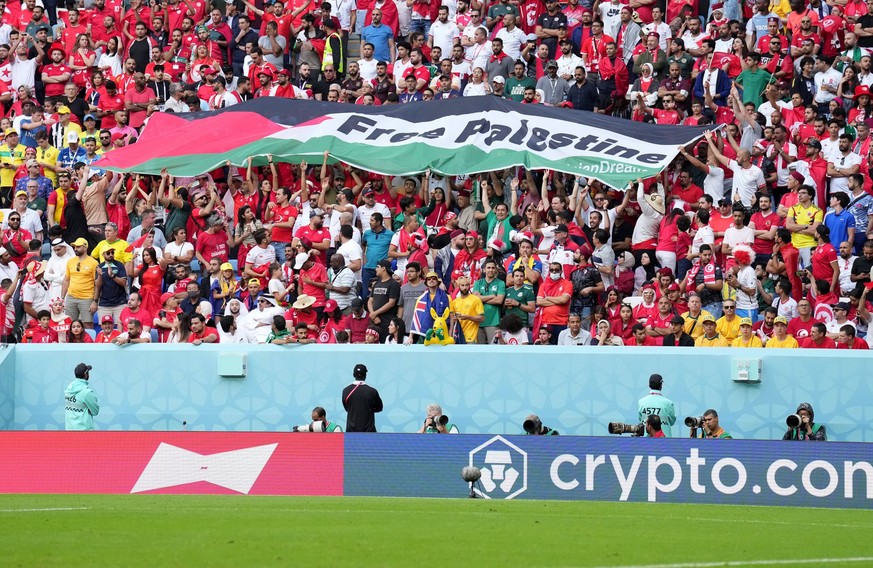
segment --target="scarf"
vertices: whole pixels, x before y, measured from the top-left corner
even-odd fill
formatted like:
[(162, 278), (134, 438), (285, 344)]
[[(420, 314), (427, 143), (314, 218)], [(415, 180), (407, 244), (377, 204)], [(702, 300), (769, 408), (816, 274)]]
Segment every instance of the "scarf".
[[(704, 284), (708, 284), (716, 282), (716, 267), (714, 263), (710, 263), (703, 267)], [(687, 276), (686, 282), (688, 286), (694, 286), (697, 274), (701, 271), (699, 259), (692, 267)]]
[(489, 62), (493, 63), (494, 62), (501, 62), (504, 58), (508, 57), (508, 55), (502, 51), (501, 52), (497, 54), (490, 57)]
[(471, 252), (464, 248), (455, 256), (454, 270), (451, 277), (453, 281), (463, 276), (468, 276), (474, 282), (480, 278), (481, 268), (481, 260), (485, 258), (486, 254), (484, 250), (478, 248)]

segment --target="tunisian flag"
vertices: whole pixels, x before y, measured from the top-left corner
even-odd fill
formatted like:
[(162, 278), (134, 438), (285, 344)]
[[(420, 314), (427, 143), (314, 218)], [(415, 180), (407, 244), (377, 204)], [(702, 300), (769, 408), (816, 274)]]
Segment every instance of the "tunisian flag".
[(534, 33), (537, 23), (537, 19), (539, 15), (545, 12), (545, 3), (541, 0), (524, 0), (524, 2), (520, 4), (521, 20), (519, 25), (526, 34)]

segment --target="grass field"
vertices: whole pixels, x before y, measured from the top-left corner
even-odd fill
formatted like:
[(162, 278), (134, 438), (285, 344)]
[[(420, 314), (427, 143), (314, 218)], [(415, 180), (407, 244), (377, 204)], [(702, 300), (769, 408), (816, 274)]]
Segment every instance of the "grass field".
[(354, 498), (306, 498), (231, 496), (94, 496), (0, 495), (0, 563), (3, 567), (102, 566), (318, 566), (388, 566), (448, 568), (459, 566), (526, 566), (570, 567), (621, 566), (696, 568), (720, 566), (873, 566), (873, 515), (872, 511), (625, 503)]

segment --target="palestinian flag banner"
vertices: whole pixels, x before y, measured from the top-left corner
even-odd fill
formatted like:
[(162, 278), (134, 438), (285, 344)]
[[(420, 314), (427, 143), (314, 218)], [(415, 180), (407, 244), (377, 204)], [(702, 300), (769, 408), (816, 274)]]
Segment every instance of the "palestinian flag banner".
[(429, 102), (376, 106), (354, 105), (264, 97), (210, 113), (154, 114), (136, 144), (113, 151), (99, 160), (99, 166), (113, 171), (158, 174), (165, 168), (175, 176), (193, 176), (222, 166), (227, 162), (244, 167), (251, 156), (255, 166), (266, 164), (269, 153), (275, 161), (320, 163), (326, 150), (332, 160), (381, 174), (406, 175), (430, 170), (445, 175), (468, 174), (518, 166), (530, 169), (549, 169), (594, 178), (619, 189), (637, 179), (654, 176), (663, 170), (677, 154), (679, 146), (690, 144), (702, 136), (704, 128), (647, 124), (571, 109), (521, 104), (491, 96), (482, 96)]

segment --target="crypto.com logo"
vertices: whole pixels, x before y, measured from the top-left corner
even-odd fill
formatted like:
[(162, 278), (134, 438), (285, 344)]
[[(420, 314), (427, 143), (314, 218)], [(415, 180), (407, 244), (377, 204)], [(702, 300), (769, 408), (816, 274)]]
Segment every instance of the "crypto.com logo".
[(481, 470), (481, 489), (475, 488), (475, 492), (484, 498), (511, 499), (524, 492), (527, 488), (527, 453), (501, 436), (496, 436), (469, 452), (469, 465), (477, 467)]

